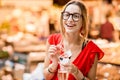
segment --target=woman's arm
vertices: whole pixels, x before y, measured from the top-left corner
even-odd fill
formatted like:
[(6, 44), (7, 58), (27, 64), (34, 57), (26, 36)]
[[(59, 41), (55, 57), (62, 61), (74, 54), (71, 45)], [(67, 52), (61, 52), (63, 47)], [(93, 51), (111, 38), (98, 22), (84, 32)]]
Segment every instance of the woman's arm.
[(98, 60), (98, 55), (96, 54), (94, 61), (94, 65), (93, 63), (92, 67), (89, 72), (88, 75), (89, 80), (95, 80), (96, 76), (96, 72)]
[[(45, 80), (51, 80), (53, 78), (54, 74), (56, 71), (58, 64), (57, 60), (56, 59), (56, 55), (54, 55), (55, 51), (56, 51), (54, 46), (53, 45), (50, 49), (50, 45), (48, 42), (46, 45), (47, 49), (46, 50), (46, 56), (44, 62), (44, 74)], [(52, 62), (50, 65), (50, 59), (52, 61)], [(51, 59), (52, 58), (52, 60)]]
[(93, 63), (92, 67), (89, 72), (87, 77), (84, 77), (83, 73), (74, 65), (74, 73), (72, 73), (76, 79), (77, 80), (95, 80), (96, 76), (96, 72), (98, 59), (97, 54), (96, 55), (94, 61), (94, 65)]

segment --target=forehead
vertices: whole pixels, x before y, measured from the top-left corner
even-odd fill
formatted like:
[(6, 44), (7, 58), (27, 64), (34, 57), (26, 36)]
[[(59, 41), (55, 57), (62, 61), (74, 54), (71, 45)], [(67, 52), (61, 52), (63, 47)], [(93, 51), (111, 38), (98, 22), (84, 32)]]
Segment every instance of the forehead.
[(74, 4), (71, 4), (67, 6), (65, 10), (66, 12), (75, 13), (81, 13), (81, 9), (79, 8), (80, 7)]

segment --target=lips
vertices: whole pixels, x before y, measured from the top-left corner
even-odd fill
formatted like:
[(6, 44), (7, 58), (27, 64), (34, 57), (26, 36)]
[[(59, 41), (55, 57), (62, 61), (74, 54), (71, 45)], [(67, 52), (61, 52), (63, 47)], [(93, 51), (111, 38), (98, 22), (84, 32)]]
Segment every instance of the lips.
[(69, 27), (74, 27), (76, 25), (72, 25), (66, 24), (68, 28)]

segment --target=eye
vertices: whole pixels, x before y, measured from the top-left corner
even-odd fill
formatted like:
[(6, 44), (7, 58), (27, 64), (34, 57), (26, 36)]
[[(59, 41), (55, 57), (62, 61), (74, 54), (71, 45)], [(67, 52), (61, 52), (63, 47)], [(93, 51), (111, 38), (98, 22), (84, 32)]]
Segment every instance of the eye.
[(63, 16), (68, 17), (69, 17), (69, 13), (63, 13)]
[(75, 19), (80, 17), (80, 15), (78, 14), (73, 14), (73, 18), (75, 18)]

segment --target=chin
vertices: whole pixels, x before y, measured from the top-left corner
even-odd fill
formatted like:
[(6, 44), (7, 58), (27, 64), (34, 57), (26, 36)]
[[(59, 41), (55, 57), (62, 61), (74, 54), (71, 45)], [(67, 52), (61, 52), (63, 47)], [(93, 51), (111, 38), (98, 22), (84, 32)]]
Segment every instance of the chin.
[(77, 31), (75, 30), (66, 30), (67, 33), (75, 33)]
[(79, 32), (79, 29), (66, 29), (66, 32), (69, 33)]

